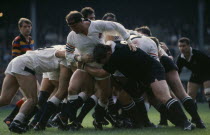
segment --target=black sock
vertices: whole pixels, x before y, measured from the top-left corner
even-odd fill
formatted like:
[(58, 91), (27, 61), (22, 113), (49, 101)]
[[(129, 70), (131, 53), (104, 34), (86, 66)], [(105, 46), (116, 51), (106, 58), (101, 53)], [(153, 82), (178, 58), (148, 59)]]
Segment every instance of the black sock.
[(135, 126), (143, 126), (143, 122), (144, 124), (143, 119), (141, 115), (141, 112), (139, 112), (137, 106), (136, 107), (134, 100), (133, 102), (127, 105), (123, 105), (122, 109), (123, 107), (123, 112), (125, 113), (125, 117), (130, 118), (133, 122)]
[(141, 112), (143, 120), (145, 123), (150, 123), (150, 122), (147, 112), (144, 102), (144, 98), (142, 97), (138, 98), (134, 98), (135, 103), (139, 111)]
[(114, 101), (112, 97), (111, 97), (107, 100), (109, 101), (108, 104), (108, 112), (112, 115), (118, 115), (118, 111), (119, 107), (117, 103), (114, 103)]
[(183, 99), (182, 102), (183, 105), (186, 111), (191, 115), (192, 119), (192, 121), (200, 121), (200, 117), (197, 111), (197, 109), (195, 103), (191, 97), (187, 97)]
[(39, 110), (37, 106), (35, 106), (33, 110), (27, 115), (26, 116), (24, 122), (28, 124), (33, 116), (37, 113), (38, 109)]
[(41, 117), (45, 106), (50, 95), (50, 93), (45, 91), (41, 91), (39, 92), (38, 101), (39, 109), (37, 111), (32, 121), (33, 124), (35, 124), (39, 121)]
[(49, 101), (48, 101), (45, 106), (43, 112), (43, 113), (39, 121), (40, 124), (44, 126), (46, 126), (47, 123), (49, 119), (54, 112), (56, 112), (57, 108), (57, 106), (53, 103)]
[(71, 123), (73, 121), (76, 119), (77, 111), (83, 104), (84, 102), (82, 98), (78, 96), (78, 98), (73, 100), (68, 100), (67, 105), (68, 110), (67, 113)]
[(82, 123), (82, 122), (85, 117), (96, 104), (94, 99), (90, 97), (91, 98), (88, 98), (82, 107), (81, 111), (76, 119), (77, 122)]
[(167, 107), (168, 113), (169, 114), (168, 117), (171, 117), (169, 118), (173, 119), (175, 125), (180, 126), (182, 127), (184, 123), (184, 121), (187, 121), (187, 118), (178, 101), (172, 98), (168, 100), (166, 104), (166, 109)]
[(38, 100), (38, 104), (40, 108), (46, 103), (50, 95), (50, 93), (46, 91), (40, 91), (39, 93)]
[(167, 118), (168, 120), (167, 115), (167, 109), (165, 105), (164, 104), (160, 104), (156, 106), (155, 107), (160, 114), (160, 124), (166, 124), (167, 126)]
[(15, 107), (9, 115), (9, 117), (8, 115), (6, 119), (8, 119), (12, 121), (13, 121), (14, 117), (16, 116), (19, 111), (20, 107), (19, 109), (19, 106), (16, 105)]
[(106, 112), (105, 107), (100, 106), (102, 105), (97, 104), (95, 108), (95, 118), (96, 122), (100, 122), (99, 123), (103, 121), (106, 114)]

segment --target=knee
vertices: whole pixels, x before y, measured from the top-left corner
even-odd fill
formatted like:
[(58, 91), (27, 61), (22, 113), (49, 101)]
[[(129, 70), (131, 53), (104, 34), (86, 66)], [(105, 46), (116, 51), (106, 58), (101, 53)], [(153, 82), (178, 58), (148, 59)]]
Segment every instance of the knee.
[(68, 92), (69, 95), (75, 95), (79, 93), (79, 91), (71, 87), (69, 87)]
[(0, 96), (0, 106), (4, 106), (10, 104), (11, 100), (11, 99), (4, 97)]
[(37, 97), (35, 98), (27, 98), (26, 102), (30, 103), (31, 106), (36, 106), (38, 102), (38, 98)]

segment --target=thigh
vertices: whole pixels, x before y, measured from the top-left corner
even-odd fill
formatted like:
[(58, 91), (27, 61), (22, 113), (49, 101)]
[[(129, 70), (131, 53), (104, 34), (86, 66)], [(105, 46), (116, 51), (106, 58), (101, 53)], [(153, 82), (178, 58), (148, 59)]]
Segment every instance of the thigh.
[(58, 90), (55, 95), (57, 98), (62, 99), (66, 96), (64, 95), (67, 95), (69, 83), (70, 79), (72, 75), (72, 71), (70, 69), (63, 65), (60, 65), (60, 72), (59, 81)]
[(20, 87), (24, 93), (24, 95), (27, 97), (25, 98), (30, 98), (37, 99), (37, 81), (35, 76), (33, 75), (26, 76), (24, 75), (15, 74), (16, 77), (20, 86)]
[(200, 87), (200, 84), (192, 82), (188, 82), (187, 87), (187, 92), (189, 95), (190, 96), (194, 99), (196, 98), (197, 92)]
[(152, 85), (150, 85), (152, 89), (152, 91), (155, 97), (163, 103), (165, 104), (171, 97), (170, 94), (168, 86), (165, 80), (157, 81), (157, 80), (154, 82), (150, 84)]
[(1, 94), (0, 95), (1, 99), (3, 98), (5, 99), (6, 97), (9, 101), (10, 102), (12, 98), (13, 98), (19, 87), (18, 81), (17, 80), (15, 76), (8, 74), (6, 74), (6, 75), (3, 82)]
[(88, 73), (85, 71), (83, 71), (79, 69), (77, 69), (73, 74), (70, 80), (68, 91), (70, 95), (77, 94), (79, 93), (84, 86), (86, 82), (86, 77), (87, 79)]

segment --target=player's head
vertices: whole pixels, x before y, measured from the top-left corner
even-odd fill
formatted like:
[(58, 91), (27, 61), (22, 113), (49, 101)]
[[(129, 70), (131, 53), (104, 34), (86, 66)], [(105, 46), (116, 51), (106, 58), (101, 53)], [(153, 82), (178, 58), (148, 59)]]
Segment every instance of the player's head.
[(136, 31), (146, 36), (152, 36), (152, 34), (150, 28), (147, 26), (142, 26), (140, 27), (135, 29), (135, 31)]
[(190, 52), (190, 39), (186, 37), (183, 37), (179, 39), (178, 42), (178, 46), (181, 53), (185, 54)]
[(116, 22), (117, 20), (115, 14), (111, 13), (107, 13), (103, 16), (102, 20), (111, 21), (112, 21)]
[(81, 32), (83, 27), (82, 28), (83, 16), (80, 12), (76, 11), (71, 11), (68, 15), (67, 13), (66, 20), (66, 21), (69, 27), (76, 33), (80, 33)]
[(21, 34), (25, 36), (29, 36), (31, 32), (32, 28), (32, 23), (29, 19), (25, 18), (20, 18), (18, 22), (18, 26)]
[(81, 13), (84, 17), (84, 19), (96, 20), (95, 19), (95, 12), (93, 8), (89, 7), (86, 7), (82, 9), (81, 12)]
[(98, 63), (103, 64), (104, 64), (108, 61), (110, 56), (111, 56), (112, 53), (111, 46), (107, 45), (99, 44), (96, 46), (95, 47), (93, 53), (94, 60)]

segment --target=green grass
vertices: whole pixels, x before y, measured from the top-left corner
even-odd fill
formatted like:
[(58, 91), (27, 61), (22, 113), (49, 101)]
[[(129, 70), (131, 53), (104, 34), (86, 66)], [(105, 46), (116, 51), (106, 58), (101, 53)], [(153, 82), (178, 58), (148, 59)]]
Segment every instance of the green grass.
[[(207, 104), (199, 104), (199, 113), (201, 117), (205, 123), (207, 127), (207, 129), (196, 129), (192, 131), (183, 131), (183, 130), (179, 128), (175, 128), (170, 122), (169, 127), (165, 127), (156, 129), (147, 128), (143, 129), (113, 129), (109, 126), (105, 127), (103, 131), (96, 131), (93, 126), (92, 124), (92, 120), (93, 120), (90, 114), (87, 116), (83, 123), (84, 129), (83, 129), (79, 131), (60, 131), (55, 128), (49, 128), (44, 131), (38, 132), (33, 131), (33, 130), (26, 133), (23, 135), (65, 135), (69, 134), (74, 135), (120, 135), (210, 135), (210, 111)], [(15, 133), (13, 133), (9, 132), (8, 127), (2, 122), (3, 120), (11, 110), (12, 109), (0, 109), (0, 135), (15, 135)], [(159, 118), (159, 113), (157, 113), (152, 107), (149, 112), (149, 116), (152, 122), (156, 124), (158, 124)], [(188, 114), (188, 118), (190, 118), (189, 116)]]

